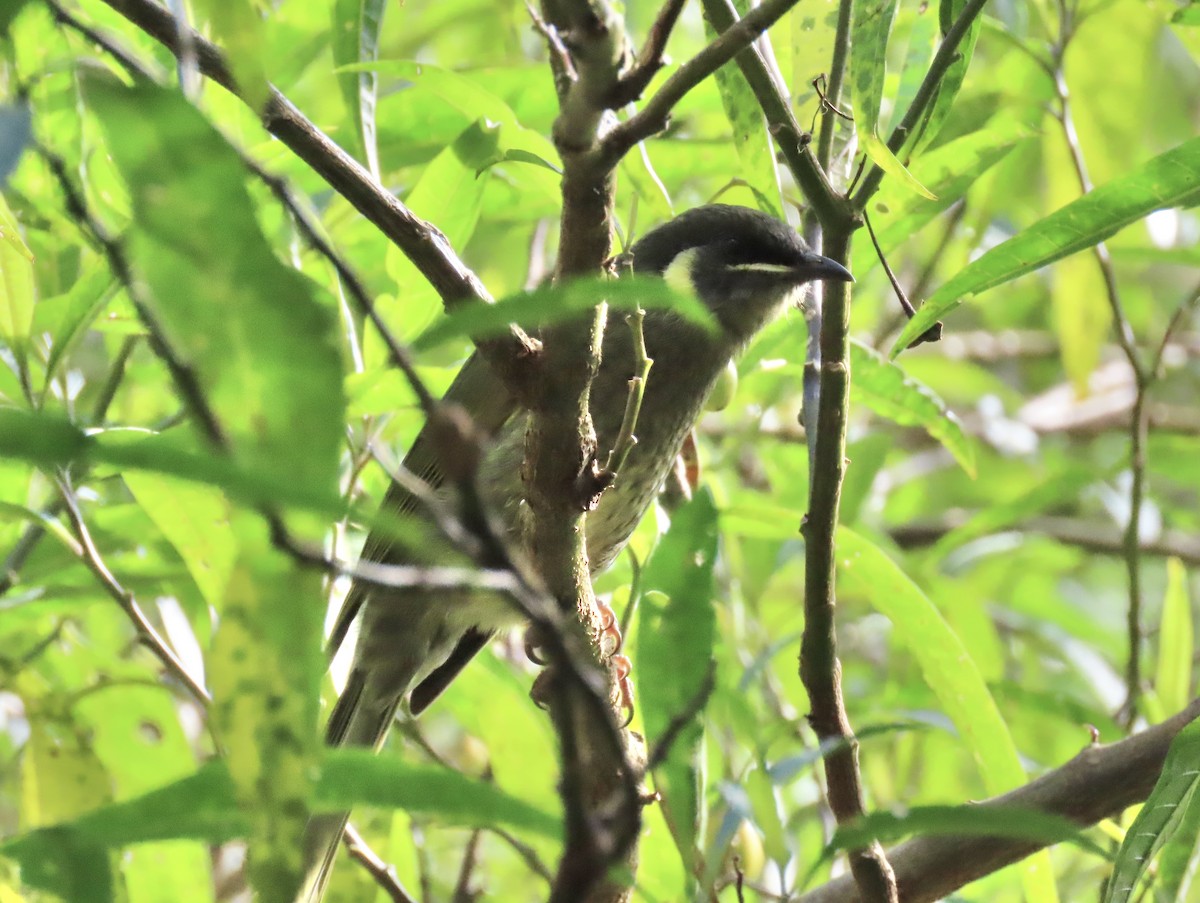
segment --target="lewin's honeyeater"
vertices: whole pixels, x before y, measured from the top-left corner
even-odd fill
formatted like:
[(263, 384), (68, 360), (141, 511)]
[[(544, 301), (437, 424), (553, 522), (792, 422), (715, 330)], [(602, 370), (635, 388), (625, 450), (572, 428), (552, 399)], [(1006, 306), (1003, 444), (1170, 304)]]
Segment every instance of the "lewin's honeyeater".
[[(660, 276), (694, 293), (711, 311), (720, 327), (713, 332), (663, 309), (646, 312), (643, 329), (646, 349), (653, 362), (636, 427), (637, 442), (615, 480), (586, 518), (587, 549), (593, 574), (612, 563), (660, 489), (721, 372), (758, 332), (799, 296), (805, 284), (815, 280), (853, 280), (846, 268), (813, 252), (787, 224), (751, 209), (720, 204), (696, 208), (649, 232), (631, 247), (632, 267), (636, 274)], [(410, 706), (415, 713), (423, 708), (493, 632), (520, 622), (510, 602), (487, 594), (446, 593), (386, 592), (355, 585), (346, 604), (361, 607), (358, 637), (348, 682), (331, 715), (326, 739), (333, 745), (376, 746), (382, 741), (403, 698), (411, 693)], [(518, 510), (524, 489), (520, 477), (528, 415), (518, 411), (506, 421), (483, 456), (478, 475), (483, 499), (500, 518), (514, 541), (519, 542)], [(633, 367), (633, 349), (627, 330), (610, 328), (605, 335), (600, 368), (591, 390), (591, 411), (601, 454), (613, 445), (622, 421)], [(310, 865), (305, 900), (319, 900), (347, 817), (336, 813), (312, 818), (306, 852)], [(376, 560), (405, 563), (384, 544), (369, 540), (364, 554)]]

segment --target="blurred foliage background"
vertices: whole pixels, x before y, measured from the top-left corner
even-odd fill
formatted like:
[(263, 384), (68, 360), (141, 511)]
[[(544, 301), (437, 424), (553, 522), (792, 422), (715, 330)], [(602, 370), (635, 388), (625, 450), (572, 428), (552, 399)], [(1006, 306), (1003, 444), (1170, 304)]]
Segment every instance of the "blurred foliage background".
[[(236, 791), (218, 806), (203, 786), (174, 797), (153, 837), (116, 855), (78, 837), (78, 881), (36, 879), (31, 862), (65, 853), (27, 850), (0, 868), (0, 900), (41, 899), (33, 884), (78, 900), (233, 900), (246, 892), (241, 836), (270, 834), (317, 759), (320, 618), (345, 588), (287, 564), (249, 503), (273, 497), (295, 506), (294, 528), (351, 558), (362, 540), (361, 518), (328, 516), (339, 495), (360, 515), (377, 505), (394, 462), (423, 422), (411, 391), (347, 299), (334, 271), (228, 145), (285, 179), (328, 239), (360, 275), (399, 338), (410, 342), (442, 316), (441, 300), (401, 251), (276, 139), (243, 103), (188, 69), (106, 3), (8, 2), (0, 4), (0, 160), (7, 176), (0, 213), (0, 405), (44, 418), (7, 421), (0, 493), (0, 828), (7, 837), (65, 822), (188, 778), (225, 742)], [(880, 580), (843, 575), (838, 614), (844, 685), (871, 807), (884, 810), (985, 798), (1066, 761), (1088, 743), (1091, 726), (1105, 742), (1180, 710), (1194, 695), (1192, 574), (1200, 556), (1200, 334), (1190, 307), (1200, 269), (1198, 194), (1177, 191), (1159, 210), (1107, 231), (1111, 271), (1132, 338), (1146, 364), (1161, 356), (1161, 377), (1140, 387), (1118, 342), (1102, 266), (1091, 249), (975, 296), (945, 317), (946, 337), (899, 356), (907, 384), (881, 364), (904, 320), (865, 230), (853, 246), (855, 373), (842, 523), (911, 578), (902, 598), (880, 598)], [(544, 45), (520, 2), (257, 3), (194, 3), (194, 23), (225, 47), (248, 94), (267, 80), (445, 236), (497, 299), (540, 284), (552, 269), (561, 203), (551, 127), (559, 110)], [(889, 175), (866, 209), (892, 271), (918, 303), (985, 252), (1083, 195), (1075, 151), (1096, 187), (1139, 174), (1148, 160), (1182, 146), (1193, 184), (1200, 169), (1200, 6), (1162, 0), (995, 0), (987, 5), (964, 83), (942, 126), (906, 162), (934, 200)], [(797, 668), (805, 561), (798, 527), (808, 502), (807, 451), (798, 421), (806, 331), (798, 311), (767, 330), (743, 356), (732, 401), (698, 425), (698, 452), (720, 535), (714, 593), (716, 688), (704, 712), (701, 848), (713, 899), (734, 900), (734, 851), (750, 899), (786, 899), (822, 882), (832, 866), (818, 860), (830, 830)], [(754, 99), (730, 65), (681, 100), (666, 132), (636, 148), (619, 167), (616, 210), (624, 242), (676, 213), (712, 200), (766, 207), (797, 222), (806, 202), (778, 161)], [(420, 722), (403, 725), (389, 749), (405, 765), (459, 770), (542, 812), (557, 812), (557, 761), (551, 725), (526, 697), (532, 674), (516, 636), (488, 649)], [(468, 816), (450, 795), (364, 813), (358, 826), (420, 900), (542, 899), (560, 842), (516, 818)], [(139, 285), (160, 303), (163, 329), (198, 362), (197, 377), (229, 428), (252, 489), (204, 471), (202, 442), (96, 236), (68, 206), (50, 160), (59, 158), (97, 225), (125, 242)], [(822, 117), (814, 79), (830, 70), (837, 2), (801, 0), (764, 42), (805, 128)], [(939, 4), (904, 0), (870, 67), (884, 79), (881, 137), (909, 103), (940, 39)], [(1007, 868), (959, 892), (967, 900), (1095, 899), (1111, 864), (1074, 846), (1053, 849), (1049, 884)], [(681, 900), (695, 892), (658, 807), (648, 806), (634, 899)], [(89, 559), (80, 523), (107, 567), (189, 671), (219, 699), (211, 714), (151, 654)], [(597, 588), (622, 613), (639, 592), (639, 572), (671, 521), (667, 506), (653, 512)], [(97, 30), (181, 92), (132, 92), (112, 55), (62, 20), (63, 11)], [(1131, 418), (1140, 391), (1148, 421), (1139, 552), (1122, 539), (1132, 511)], [(699, 4), (687, 4), (650, 93), (709, 40)], [(1128, 710), (1130, 567), (1140, 574), (1144, 639), (1136, 711)], [(435, 390), (445, 389), (471, 346), (454, 340), (421, 352), (418, 370)], [(665, 668), (639, 661), (645, 618), (629, 618), (637, 696), (652, 709)], [(66, 419), (94, 437), (66, 437), (91, 450), (64, 478), (46, 417)], [(830, 180), (847, 186), (863, 158), (852, 123), (839, 122)], [(272, 693), (288, 700), (277, 726), (295, 739), (287, 755), (267, 755), (260, 731)], [(333, 892), (339, 900), (385, 899), (365, 870), (343, 862)], [(641, 2), (624, 11), (629, 34), (641, 41), (657, 10)], [(924, 596), (943, 619), (932, 635), (919, 625)], [(263, 775), (278, 777), (278, 794), (246, 795)], [(1114, 844), (1123, 829), (1112, 823), (1092, 835)]]

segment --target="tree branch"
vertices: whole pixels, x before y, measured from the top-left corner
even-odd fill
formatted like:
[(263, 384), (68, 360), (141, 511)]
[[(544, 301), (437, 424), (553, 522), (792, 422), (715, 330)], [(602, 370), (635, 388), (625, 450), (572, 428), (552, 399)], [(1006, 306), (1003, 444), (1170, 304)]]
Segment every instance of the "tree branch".
[[(797, 123), (789, 104), (752, 40), (734, 59), (750, 85), (767, 121), (770, 132), (788, 167), (823, 228), (846, 228), (854, 217), (846, 200), (835, 191), (822, 167), (812, 152), (810, 135)], [(723, 38), (736, 26), (749, 20), (759, 9), (740, 20), (730, 0), (704, 0), (705, 14), (712, 26)]]
[(682, 65), (638, 112), (612, 129), (604, 139), (601, 148), (601, 156), (613, 165), (635, 144), (665, 129), (672, 109), (687, 93), (752, 44), (760, 34), (793, 7), (798, 0), (768, 0), (736, 22), (692, 59)]
[[(464, 264), (442, 234), (431, 224), (416, 216), (392, 194), (384, 189), (367, 170), (306, 118), (282, 93), (272, 87), (261, 118), (265, 127), (296, 154), (389, 239), (399, 247), (440, 295), (448, 310), (471, 300), (488, 303), (493, 300), (477, 276)], [(529, 379), (530, 359), (536, 357), (540, 345), (514, 326), (506, 334), (476, 343), (501, 380), (520, 398)], [(103, 0), (110, 7), (176, 54), (180, 54), (180, 27), (168, 11), (150, 0)], [(202, 73), (240, 98), (238, 88), (219, 48), (192, 30), (186, 35), (195, 52)]]
[[(1085, 826), (1116, 815), (1129, 806), (1146, 799), (1156, 783), (1172, 740), (1184, 726), (1200, 715), (1200, 698), (1177, 715), (1133, 737), (1112, 744), (1088, 746), (1068, 763), (1011, 792), (978, 804), (982, 807), (1023, 807), (1063, 816)], [(936, 836), (913, 839), (890, 851), (889, 856), (904, 903), (931, 903), (984, 876), (988, 875), (1041, 849), (1045, 844), (1006, 838), (959, 836)], [(842, 876), (800, 897), (798, 903), (855, 903), (862, 900), (850, 876)]]
[[(810, 723), (821, 742), (840, 741), (825, 761), (829, 805), (839, 825), (851, 822), (865, 813), (865, 798), (858, 763), (858, 745), (845, 710), (836, 638), (835, 541), (841, 490), (846, 464), (845, 452), (849, 393), (849, 342), (850, 290), (847, 282), (826, 283), (824, 316), (820, 336), (820, 398), (813, 458), (809, 510), (802, 526), (806, 559), (804, 597), (805, 620), (800, 655), (800, 675), (811, 704)], [(878, 841), (864, 849), (849, 852), (849, 862), (856, 884), (866, 901), (897, 903), (896, 880)], [(849, 260), (849, 229), (827, 230), (825, 252), (831, 259), (843, 262)]]

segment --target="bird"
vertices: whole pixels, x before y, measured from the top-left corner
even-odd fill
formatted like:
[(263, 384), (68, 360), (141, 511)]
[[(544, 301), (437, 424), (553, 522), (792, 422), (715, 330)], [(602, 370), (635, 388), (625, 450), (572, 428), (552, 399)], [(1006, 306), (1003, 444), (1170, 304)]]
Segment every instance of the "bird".
[[(799, 303), (808, 284), (818, 280), (853, 281), (851, 273), (841, 264), (812, 250), (791, 226), (771, 215), (746, 207), (712, 204), (691, 209), (647, 232), (627, 252), (634, 275), (663, 278), (677, 290), (687, 290), (706, 306), (717, 327), (712, 329), (665, 309), (646, 310), (642, 328), (647, 355), (653, 360), (636, 426), (636, 441), (612, 483), (585, 518), (588, 558), (594, 576), (612, 563), (659, 492), (718, 379), (754, 336), (791, 304)], [(340, 641), (353, 618), (358, 620), (356, 647), (346, 686), (332, 710), (325, 735), (328, 744), (379, 748), (406, 695), (412, 715), (420, 714), (495, 632), (521, 623), (512, 603), (487, 593), (441, 593), (383, 590), (356, 583), (350, 590), (333, 636)], [(515, 544), (520, 544), (521, 472), (529, 413), (514, 409), (483, 452), (476, 474), (481, 498)], [(626, 330), (608, 329), (603, 340), (601, 363), (591, 388), (591, 411), (599, 449), (610, 449), (620, 430), (635, 364), (633, 345)], [(317, 903), (322, 898), (348, 813), (327, 813), (311, 817), (305, 839), (306, 875), (299, 901)], [(447, 393), (447, 399), (472, 393), (487, 398), (488, 366), (475, 354)], [(372, 534), (364, 547), (364, 559), (391, 564), (419, 563), (392, 548), (386, 539)], [(406, 468), (423, 478), (437, 480), (438, 464), (423, 443), (405, 458)], [(393, 510), (415, 510), (415, 500), (406, 487), (394, 482), (383, 504)]]

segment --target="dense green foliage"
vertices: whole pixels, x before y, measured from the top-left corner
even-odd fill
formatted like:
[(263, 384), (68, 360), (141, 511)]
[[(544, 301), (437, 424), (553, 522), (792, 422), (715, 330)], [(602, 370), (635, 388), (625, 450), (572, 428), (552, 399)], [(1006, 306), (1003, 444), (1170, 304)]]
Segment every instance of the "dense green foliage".
[[(0, 3), (0, 365), (0, 835), (0, 902), (42, 898), (46, 889), (74, 901), (229, 900), (244, 878), (210, 847), (250, 838), (249, 878), (264, 900), (287, 899), (307, 807), (375, 802), (356, 822), (419, 899), (543, 900), (561, 848), (558, 754), (551, 723), (527, 699), (533, 671), (516, 641), (495, 643), (378, 758), (321, 752), (318, 700), (330, 700), (321, 621), (345, 587), (273, 545), (267, 512), (281, 513), (294, 537), (352, 560), (389, 481), (388, 472), (424, 420), (415, 396), (334, 269), (242, 156), (284, 180), (324, 237), (354, 270), (435, 394), (448, 386), (477, 332), (502, 322), (466, 308), (450, 317), (414, 262), (263, 126), (256, 113), (99, 1), (66, 8), (152, 71), (158, 86), (138, 80), (43, 1)], [(1200, 256), (1200, 14), (1170, 0), (994, 0), (969, 32), (917, 132), (895, 158), (884, 144), (920, 89), (943, 34), (968, 3), (856, 0), (852, 49), (828, 178), (843, 191), (868, 153), (883, 181), (864, 207), (888, 264), (915, 302), (932, 301), (909, 331), (866, 229), (854, 236), (850, 419), (838, 538), (838, 637), (847, 712), (857, 733), (868, 804), (889, 841), (909, 833), (971, 831), (962, 810), (920, 809), (996, 796), (1070, 760), (1096, 732), (1106, 743), (1182, 710), (1195, 694), (1190, 572), (1200, 561), (1200, 337), (1194, 312)], [(654, 743), (693, 700), (714, 660), (715, 690), (653, 781), (666, 802), (646, 807), (634, 900), (735, 899), (733, 847), (748, 899), (798, 899), (834, 869), (820, 757), (796, 663), (802, 629), (809, 454), (798, 424), (807, 324), (798, 311), (767, 329), (742, 358), (733, 400), (697, 428), (703, 490), (685, 508), (672, 499), (651, 514), (596, 589), (625, 614), (637, 704), (633, 727)], [(633, 291), (537, 289), (552, 271), (562, 203), (553, 127), (559, 108), (545, 44), (522, 4), (466, 0), (257, 4), (197, 2), (196, 23), (226, 51), (245, 97), (262, 102), (269, 82), (443, 235), (511, 317), (528, 326), (607, 300), (628, 308)], [(751, 87), (731, 63), (680, 100), (666, 132), (637, 146), (618, 167), (615, 211), (624, 242), (687, 208), (719, 198), (799, 219), (806, 201), (779, 160)], [(961, 890), (963, 900), (1097, 900), (1130, 815)], [(802, 0), (769, 31), (771, 55), (803, 128), (823, 121), (814, 79), (831, 71), (839, 2)], [(1189, 806), (1152, 824), (1165, 893), (1184, 901), (1198, 818)], [(687, 4), (646, 98), (712, 38), (697, 4)], [(1164, 801), (1192, 800), (1195, 740), (1173, 752)], [(340, 865), (331, 900), (385, 899), (364, 868)], [(991, 832), (1056, 841), (1070, 834), (1061, 824), (997, 821)], [(624, 21), (635, 44), (644, 39), (658, 7), (630, 3)], [(940, 317), (945, 339), (892, 355)], [(694, 315), (694, 301), (661, 290), (651, 301)], [(182, 668), (212, 693), (208, 706), (179, 677)], [(1126, 529), (1137, 497), (1141, 550)]]

